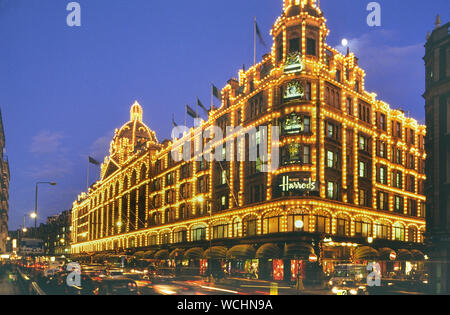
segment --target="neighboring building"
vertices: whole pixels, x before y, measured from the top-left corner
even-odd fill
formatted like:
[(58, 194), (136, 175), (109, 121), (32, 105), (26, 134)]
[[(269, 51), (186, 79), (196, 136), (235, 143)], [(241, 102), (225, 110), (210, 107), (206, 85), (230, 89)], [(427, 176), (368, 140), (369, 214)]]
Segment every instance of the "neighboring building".
[(427, 237), (434, 249), (431, 255), (432, 262), (432, 282), (435, 292), (450, 294), (450, 27), (450, 22), (441, 26), (439, 16), (434, 30), (427, 38), (425, 59), (426, 73), (426, 91), (424, 95), (426, 102), (426, 123), (428, 129), (426, 143), (427, 156), (426, 171), (427, 175), (426, 188), (428, 214), (427, 219)]
[(59, 256), (71, 254), (70, 253), (71, 216), (70, 211), (65, 211), (60, 214), (48, 218), (47, 223), (44, 228), (46, 231), (44, 236), (45, 240), (44, 246), (46, 255), (55, 256)]
[(5, 137), (2, 116), (0, 110), (0, 253), (5, 253), (8, 235), (8, 229), (9, 207), (8, 203), (9, 197), (9, 185), (10, 175), (9, 164), (7, 158), (5, 154)]
[(20, 256), (40, 256), (44, 254), (44, 244), (42, 240), (41, 239), (27, 238), (22, 238), (20, 241), (19, 253), (17, 254)]
[[(425, 197), (423, 192), (426, 128), (365, 90), (365, 73), (358, 65), (358, 59), (351, 53), (344, 55), (327, 45), (325, 40), (329, 32), (324, 16), (315, 1), (285, 0), (283, 14), (275, 23), (271, 32), (274, 42), (271, 54), (265, 55), (262, 61), (249, 69), (239, 71), (239, 79), (231, 79), (223, 89), (221, 108), (210, 110), (208, 120), (179, 139), (160, 143), (153, 132), (143, 122), (142, 107), (136, 102), (131, 108), (131, 120), (115, 133), (110, 150), (101, 167), (101, 179), (72, 204), (73, 254), (135, 250), (157, 250), (153, 258), (163, 259), (180, 257), (199, 260), (200, 267), (204, 266), (204, 257), (239, 259), (247, 263), (233, 263), (233, 269), (259, 266), (260, 278), (293, 279), (302, 263), (317, 254), (319, 264), (328, 272), (339, 262), (395, 259), (414, 261), (425, 259), (422, 253), (425, 228)], [(210, 140), (195, 137), (211, 126), (219, 126), (224, 132), (226, 126), (245, 128), (236, 134), (226, 134), (233, 144), (232, 154), (235, 158), (227, 162), (207, 162), (212, 153), (210, 146), (203, 158), (200, 151), (195, 150), (188, 161), (176, 162), (171, 154), (172, 150), (181, 153), (184, 142), (196, 149)], [(248, 161), (249, 147), (267, 149), (267, 155), (260, 152), (254, 162), (243, 162), (238, 155)], [(222, 140), (214, 144), (216, 155), (226, 155)], [(264, 171), (264, 167), (278, 158), (281, 166)], [(266, 141), (276, 130), (280, 130), (280, 141)], [(384, 272), (393, 265), (385, 263), (382, 267)], [(211, 243), (215, 249), (205, 251)]]

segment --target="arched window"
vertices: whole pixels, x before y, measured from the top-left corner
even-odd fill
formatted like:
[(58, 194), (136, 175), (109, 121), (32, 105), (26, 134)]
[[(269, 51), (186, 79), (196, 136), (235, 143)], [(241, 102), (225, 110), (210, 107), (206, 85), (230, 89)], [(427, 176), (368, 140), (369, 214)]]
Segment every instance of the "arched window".
[(383, 221), (383, 222), (376, 223), (375, 227), (376, 237), (379, 239), (385, 239), (389, 240), (391, 237), (391, 227), (390, 223), (386, 222)]
[(201, 241), (206, 240), (206, 227), (202, 226), (196, 226), (191, 229), (191, 241), (195, 242), (196, 241)]
[(281, 233), (282, 216), (277, 214), (269, 214), (264, 216), (263, 221), (263, 233), (266, 234)]
[(180, 229), (179, 229), (173, 232), (173, 243), (182, 243), (187, 242), (187, 230), (184, 228)]
[(396, 241), (405, 241), (405, 228), (402, 224), (398, 223), (393, 226), (393, 240)]
[(175, 219), (175, 212), (173, 208), (170, 208), (165, 210), (165, 222), (164, 222), (165, 224), (173, 222)]
[(115, 192), (115, 196), (118, 196), (119, 192), (119, 182), (116, 182), (115, 189), (114, 194)]
[(213, 227), (212, 233), (213, 239), (223, 239), (228, 238), (228, 228), (229, 224), (226, 222), (222, 222), (215, 224)]
[(147, 175), (147, 168), (145, 164), (143, 164), (140, 171), (140, 181), (142, 181), (146, 179)]
[(126, 191), (128, 188), (128, 178), (126, 175), (123, 182), (123, 191)]
[(309, 230), (309, 213), (303, 212), (305, 213), (292, 213), (288, 214), (287, 219), (287, 231), (290, 232), (308, 232)]
[(153, 234), (149, 236), (148, 237), (148, 245), (150, 246), (157, 245), (157, 234)]
[(137, 177), (136, 170), (134, 170), (132, 174), (131, 181), (131, 187), (134, 187), (136, 184)]
[(357, 218), (355, 222), (355, 235), (361, 237), (368, 237), (372, 236), (372, 224), (370, 220), (365, 218)]
[(339, 214), (336, 220), (336, 231), (337, 235), (342, 236), (349, 236), (350, 234), (350, 217), (344, 214)]
[(408, 228), (408, 242), (417, 242), (418, 238), (418, 229), (416, 227), (412, 226)]
[(330, 233), (331, 231), (331, 218), (329, 214), (323, 211), (320, 211), (316, 213), (315, 218), (315, 232), (318, 233)]
[(246, 237), (251, 236), (255, 236), (257, 233), (257, 228), (258, 220), (256, 216), (252, 215), (247, 217), (243, 220), (243, 236)]
[(233, 222), (233, 238), (235, 238), (239, 237), (239, 234), (242, 228), (242, 221), (240, 219), (236, 218)]

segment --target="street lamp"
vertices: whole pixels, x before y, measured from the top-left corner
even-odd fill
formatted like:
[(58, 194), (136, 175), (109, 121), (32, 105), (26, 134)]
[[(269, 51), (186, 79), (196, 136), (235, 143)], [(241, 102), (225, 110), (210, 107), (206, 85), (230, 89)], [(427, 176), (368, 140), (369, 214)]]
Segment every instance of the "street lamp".
[[(212, 226), (212, 207), (209, 207), (210, 220), (209, 221), (209, 229), (210, 233), (209, 237), (210, 243), (210, 256), (211, 257), (212, 247), (212, 233), (213, 235)], [(195, 201), (199, 203), (203, 206), (203, 205), (205, 201), (212, 204), (213, 200), (209, 198), (205, 198), (204, 196), (199, 196), (195, 198)], [(209, 266), (210, 276), (212, 275), (212, 270), (211, 265), (212, 259), (213, 258), (210, 258), (208, 263)]]
[(38, 201), (38, 186), (41, 184), (45, 184), (53, 186), (57, 185), (56, 184), (55, 182), (38, 182), (36, 183), (35, 196), (35, 210), (34, 214), (35, 224), (35, 228), (37, 228), (37, 217), (38, 211), (37, 213)]

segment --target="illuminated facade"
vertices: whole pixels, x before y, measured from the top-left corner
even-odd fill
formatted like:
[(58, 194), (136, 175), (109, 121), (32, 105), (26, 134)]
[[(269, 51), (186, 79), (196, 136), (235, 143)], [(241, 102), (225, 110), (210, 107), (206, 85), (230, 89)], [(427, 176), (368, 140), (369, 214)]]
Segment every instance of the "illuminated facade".
[[(240, 71), (237, 79), (230, 79), (222, 91), (222, 106), (211, 110), (207, 121), (192, 129), (181, 139), (159, 143), (154, 133), (143, 124), (141, 107), (137, 103), (132, 106), (130, 121), (117, 131), (111, 145), (110, 155), (102, 165), (101, 180), (74, 202), (72, 216), (73, 241), (72, 250), (73, 254), (132, 249), (208, 249), (211, 238), (214, 246), (229, 249), (250, 246), (256, 250), (256, 256), (264, 257), (267, 248), (289, 251), (289, 244), (303, 242), (312, 248), (321, 261), (326, 258), (325, 252), (370, 244), (398, 249), (402, 247), (409, 249), (422, 243), (425, 230), (425, 197), (423, 193), (426, 127), (376, 98), (376, 94), (366, 92), (364, 86), (365, 73), (358, 65), (358, 59), (351, 53), (343, 55), (325, 43), (328, 32), (325, 18), (315, 1), (284, 0), (284, 14), (275, 23), (271, 31), (274, 42), (271, 53), (264, 56), (262, 61), (249, 69)], [(207, 162), (194, 153), (190, 161), (173, 162), (171, 150), (181, 150), (183, 143), (213, 125), (223, 128), (242, 126), (245, 133), (250, 127), (258, 130), (253, 139), (240, 140), (234, 135), (225, 135), (222, 142), (214, 144), (215, 152), (222, 149), (224, 142), (235, 136), (230, 155), (236, 157), (226, 162)], [(260, 146), (260, 137), (266, 136), (271, 140), (271, 128), (264, 135), (260, 126), (279, 127), (279, 168), (262, 172), (261, 167), (272, 160), (271, 147), (267, 147), (268, 159), (259, 159), (255, 162), (243, 162), (236, 158), (237, 147), (244, 146), (242, 161), (247, 159), (249, 142)], [(193, 149), (200, 144), (192, 140)]]
[(9, 208), (8, 204), (9, 194), (9, 182), (10, 178), (9, 165), (7, 158), (4, 154), (5, 150), (5, 137), (4, 133), (2, 117), (0, 111), (0, 186), (1, 184), (0, 193), (0, 253), (5, 253), (8, 235), (8, 226)]

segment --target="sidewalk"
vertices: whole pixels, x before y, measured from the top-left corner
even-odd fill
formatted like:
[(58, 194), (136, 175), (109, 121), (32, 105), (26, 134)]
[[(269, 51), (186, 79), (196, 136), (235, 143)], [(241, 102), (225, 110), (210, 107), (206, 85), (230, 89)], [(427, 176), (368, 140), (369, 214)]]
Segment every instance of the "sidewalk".
[(0, 295), (20, 295), (21, 293), (17, 283), (13, 280), (14, 276), (9, 272), (5, 272), (0, 275)]

